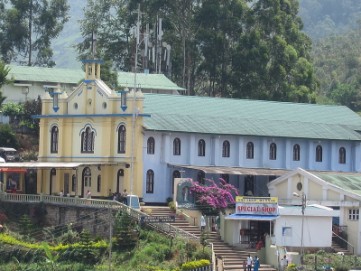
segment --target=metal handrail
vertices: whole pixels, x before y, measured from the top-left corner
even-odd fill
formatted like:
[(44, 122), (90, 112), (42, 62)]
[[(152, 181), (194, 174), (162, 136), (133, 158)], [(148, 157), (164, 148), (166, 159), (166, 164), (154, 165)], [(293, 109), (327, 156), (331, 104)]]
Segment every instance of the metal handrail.
[(343, 241), (349, 246), (352, 248), (352, 253), (354, 256), (354, 246), (349, 242), (347, 242), (349, 241), (345, 239), (336, 233), (334, 232), (332, 232), (334, 236), (335, 236)]
[[(124, 204), (114, 200), (100, 199), (90, 199), (75, 197), (71, 197), (47, 195), (42, 194), (38, 195), (32, 194), (20, 194), (12, 193), (0, 192), (0, 200), (5, 201), (11, 202), (34, 203), (38, 203), (43, 202), (48, 204), (52, 204), (74, 206), (78, 206), (100, 208), (110, 208), (119, 209), (122, 211), (127, 213), (138, 221), (140, 222), (141, 216), (147, 216), (149, 215), (138, 210), (130, 207)], [(200, 238), (195, 235), (178, 228), (168, 223), (148, 223), (154, 229), (173, 236), (180, 236), (189, 239), (196, 240)]]

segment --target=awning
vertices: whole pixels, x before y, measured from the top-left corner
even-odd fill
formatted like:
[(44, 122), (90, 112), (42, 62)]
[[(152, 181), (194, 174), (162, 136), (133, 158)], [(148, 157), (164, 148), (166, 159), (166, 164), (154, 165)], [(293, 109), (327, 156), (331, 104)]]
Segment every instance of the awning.
[(7, 168), (0, 168), (0, 172), (13, 173), (25, 173), (26, 171), (26, 169), (24, 168), (11, 168), (5, 167)]
[(236, 214), (232, 214), (225, 217), (226, 220), (244, 220), (261, 221), (272, 221), (278, 218), (280, 216), (276, 215), (248, 215)]
[(81, 166), (102, 165), (108, 165), (121, 164), (123, 163), (119, 163), (91, 162), (85, 162), (81, 163), (69, 162), (11, 162), (7, 163), (0, 163), (0, 171), (1, 171), (5, 168), (11, 169), (18, 168), (26, 170), (24, 169), (41, 169), (41, 168), (45, 169), (49, 168), (64, 169), (76, 168)]
[(209, 166), (197, 166), (185, 165), (169, 164), (169, 166), (173, 167), (184, 168), (202, 171), (205, 173), (212, 174), (219, 174), (240, 175), (248, 175), (269, 176), (281, 176), (290, 171), (288, 170), (279, 169), (257, 168), (253, 168), (235, 167), (231, 167)]

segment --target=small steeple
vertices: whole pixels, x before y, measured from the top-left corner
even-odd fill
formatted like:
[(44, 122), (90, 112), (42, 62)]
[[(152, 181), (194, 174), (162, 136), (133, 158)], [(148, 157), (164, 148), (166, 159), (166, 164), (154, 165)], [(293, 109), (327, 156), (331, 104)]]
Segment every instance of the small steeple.
[(99, 79), (100, 81), (100, 67), (103, 62), (104, 61), (96, 59), (96, 35), (94, 31), (92, 33), (91, 53), (92, 56), (91, 59), (87, 59), (82, 61), (85, 65), (85, 78), (84, 82), (88, 83), (95, 80)]

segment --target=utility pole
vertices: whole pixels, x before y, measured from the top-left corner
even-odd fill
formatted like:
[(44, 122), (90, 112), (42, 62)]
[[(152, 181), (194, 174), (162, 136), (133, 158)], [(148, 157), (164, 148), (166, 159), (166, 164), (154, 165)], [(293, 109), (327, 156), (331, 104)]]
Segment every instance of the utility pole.
[(109, 209), (108, 207), (109, 213), (109, 271), (113, 270), (112, 269), (112, 233), (113, 229), (112, 225), (113, 221), (112, 216), (111, 204), (109, 202)]

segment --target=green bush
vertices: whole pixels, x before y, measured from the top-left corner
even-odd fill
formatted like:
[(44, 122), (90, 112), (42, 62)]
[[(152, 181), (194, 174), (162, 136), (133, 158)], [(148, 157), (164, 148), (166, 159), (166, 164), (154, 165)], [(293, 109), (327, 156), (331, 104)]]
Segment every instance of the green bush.
[(208, 266), (210, 265), (210, 261), (208, 260), (203, 259), (198, 261), (193, 261), (182, 264), (181, 269), (182, 271), (189, 270), (190, 270), (203, 267)]
[(287, 266), (286, 271), (297, 271), (298, 269), (297, 270), (297, 265), (293, 263), (291, 263)]

